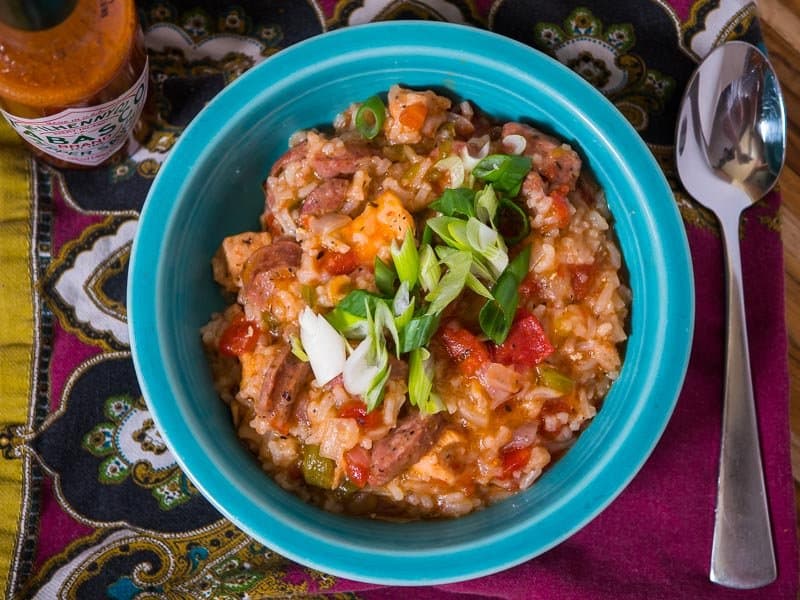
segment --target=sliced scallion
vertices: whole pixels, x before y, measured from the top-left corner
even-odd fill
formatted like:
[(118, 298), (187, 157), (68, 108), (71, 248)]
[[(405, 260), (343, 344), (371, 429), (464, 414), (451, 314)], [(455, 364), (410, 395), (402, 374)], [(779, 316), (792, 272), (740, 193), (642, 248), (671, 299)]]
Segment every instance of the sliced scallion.
[(408, 390), (410, 403), (419, 408), (422, 413), (431, 414), (438, 412), (444, 408), (440, 398), (433, 391), (433, 366), (430, 351), (421, 347), (413, 350), (409, 357), (409, 371)]
[(519, 192), (524, 179), (530, 171), (532, 166), (531, 157), (525, 156), (498, 154), (494, 154), (486, 157), (477, 164), (471, 173), (477, 178), (492, 183), (496, 190), (506, 193), (511, 197), (515, 197)]
[(472, 217), (476, 216), (475, 207), (475, 192), (468, 188), (451, 188), (445, 189), (441, 196), (435, 201), (429, 205), (429, 208), (437, 211), (446, 216), (455, 217)]
[(374, 262), (374, 268), (375, 282), (378, 289), (383, 295), (390, 296), (394, 294), (395, 286), (397, 279), (397, 275), (394, 269), (382, 261), (377, 255)]
[(409, 289), (413, 289), (417, 282), (419, 271), (419, 255), (413, 234), (411, 230), (407, 228), (405, 238), (399, 248), (394, 240), (391, 246), (391, 254), (396, 271), (401, 281), (408, 284)]
[(526, 237), (530, 231), (530, 225), (529, 218), (525, 211), (515, 201), (504, 198), (500, 200), (496, 217), (496, 221), (497, 229), (504, 238), (507, 244), (512, 245), (517, 243)]
[(355, 118), (355, 125), (360, 134), (365, 138), (370, 140), (376, 137), (383, 127), (386, 115), (386, 108), (380, 97), (376, 95), (369, 98), (361, 104), (356, 113)]

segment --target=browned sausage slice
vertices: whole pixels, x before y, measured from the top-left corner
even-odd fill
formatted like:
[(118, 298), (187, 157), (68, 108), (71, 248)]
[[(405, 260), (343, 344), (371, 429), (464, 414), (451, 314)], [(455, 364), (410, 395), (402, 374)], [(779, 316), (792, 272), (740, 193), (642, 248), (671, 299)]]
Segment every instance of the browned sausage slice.
[(300, 265), (302, 254), (302, 248), (295, 240), (279, 239), (268, 245), (263, 246), (251, 254), (246, 261), (242, 270), (242, 279), (245, 286), (259, 273), (281, 268), (296, 267)]
[(302, 160), (306, 157), (308, 144), (305, 141), (292, 147), (279, 158), (273, 165), (270, 171), (270, 176), (277, 176), (280, 172), (288, 163), (296, 161)]
[(311, 157), (311, 165), (318, 176), (322, 179), (328, 179), (336, 177), (340, 175), (351, 175), (357, 171), (360, 165), (361, 160), (372, 155), (374, 151), (366, 145), (356, 144), (349, 144), (341, 148), (333, 156), (318, 155)]
[(300, 213), (318, 216), (338, 211), (342, 208), (346, 199), (346, 194), (350, 184), (348, 180), (340, 178), (335, 178), (324, 181), (309, 194), (304, 201)]
[[(311, 370), (309, 364), (301, 361), (292, 354), (287, 345), (274, 359), (267, 371), (260, 393), (256, 412), (267, 416), (271, 426), (281, 433), (288, 433), (290, 422), (294, 413), (294, 407), (305, 387), (311, 375)], [(276, 368), (272, 367), (277, 364)]]
[(407, 416), (400, 421), (395, 429), (390, 432), (387, 436), (375, 442), (372, 449), (369, 485), (378, 486), (386, 484), (418, 461), (435, 443), (443, 422), (441, 415), (425, 416), (418, 412)]

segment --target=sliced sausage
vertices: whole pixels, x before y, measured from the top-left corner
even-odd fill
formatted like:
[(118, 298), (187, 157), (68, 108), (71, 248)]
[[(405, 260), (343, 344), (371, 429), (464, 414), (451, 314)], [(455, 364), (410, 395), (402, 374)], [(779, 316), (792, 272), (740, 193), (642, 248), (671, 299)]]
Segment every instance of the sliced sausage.
[(341, 175), (352, 175), (357, 171), (363, 158), (373, 155), (373, 150), (368, 146), (361, 144), (346, 144), (340, 148), (331, 156), (321, 155), (313, 156), (310, 161), (312, 167), (321, 179), (329, 179), (337, 177)]
[(400, 421), (395, 429), (390, 432), (387, 436), (375, 442), (372, 449), (369, 481), (370, 485), (377, 486), (386, 484), (418, 461), (435, 443), (443, 422), (441, 415), (425, 416), (418, 412), (407, 416)]
[(346, 200), (346, 196), (350, 183), (348, 180), (340, 178), (333, 178), (324, 181), (305, 198), (300, 213), (318, 216), (339, 211), (343, 206)]
[(287, 433), (294, 413), (294, 408), (310, 377), (311, 371), (309, 364), (301, 361), (293, 355), (287, 344), (273, 360), (268, 369), (261, 389), (256, 409), (257, 413), (267, 416), (271, 426), (281, 433)]
[(307, 151), (307, 142), (304, 142), (292, 147), (279, 158), (272, 166), (270, 172), (270, 176), (277, 176), (286, 165), (291, 162), (302, 160), (306, 157)]
[(268, 245), (264, 246), (253, 252), (244, 264), (241, 277), (245, 287), (254, 279), (256, 275), (276, 269), (296, 267), (300, 265), (302, 254), (302, 248), (296, 241), (285, 239), (279, 239)]

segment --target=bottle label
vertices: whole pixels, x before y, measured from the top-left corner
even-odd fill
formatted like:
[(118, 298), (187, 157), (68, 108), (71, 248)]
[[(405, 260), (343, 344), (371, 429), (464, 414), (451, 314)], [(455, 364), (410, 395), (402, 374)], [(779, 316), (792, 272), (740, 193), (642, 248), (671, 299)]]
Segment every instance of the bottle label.
[(106, 160), (122, 147), (140, 116), (147, 96), (148, 78), (148, 61), (139, 78), (126, 92), (113, 100), (103, 104), (79, 108), (70, 108), (53, 115), (34, 119), (21, 118), (0, 109), (1, 113), (21, 137), (48, 155), (74, 164), (95, 166)]

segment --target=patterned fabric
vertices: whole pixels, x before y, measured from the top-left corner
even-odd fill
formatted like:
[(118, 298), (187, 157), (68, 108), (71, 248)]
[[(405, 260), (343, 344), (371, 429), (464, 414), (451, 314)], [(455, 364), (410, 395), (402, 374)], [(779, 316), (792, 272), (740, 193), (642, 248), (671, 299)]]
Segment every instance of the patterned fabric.
[[(773, 193), (747, 214), (742, 230), (746, 296), (767, 483), (779, 566), (779, 580), (763, 590), (736, 593), (707, 583), (720, 425), (724, 330), (722, 251), (714, 219), (681, 190), (674, 167), (672, 139), (681, 93), (696, 62), (718, 43), (735, 37), (761, 43), (754, 5), (743, 0), (591, 0), (578, 3), (529, 0), (239, 0), (234, 6), (203, 0), (143, 1), (138, 4), (149, 52), (155, 104), (154, 128), (148, 143), (123, 162), (90, 171), (58, 171), (31, 159), (7, 126), (0, 125), (0, 373), (0, 570), (5, 598), (232, 598), (289, 597), (438, 598), (463, 596), (545, 598), (797, 597), (797, 553), (787, 416), (788, 390), (778, 195)], [(626, 491), (586, 528), (545, 555), (498, 575), (432, 589), (397, 590), (343, 580), (294, 564), (242, 533), (213, 509), (179, 468), (154, 425), (136, 381), (129, 352), (125, 300), (127, 266), (139, 212), (154, 176), (190, 119), (225, 85), (272, 54), (296, 42), (331, 29), (385, 19), (438, 19), (491, 29), (551, 54), (593, 83), (619, 108), (649, 145), (671, 183), (689, 233), (697, 288), (697, 330), (688, 377), (672, 422), (651, 458)]]

